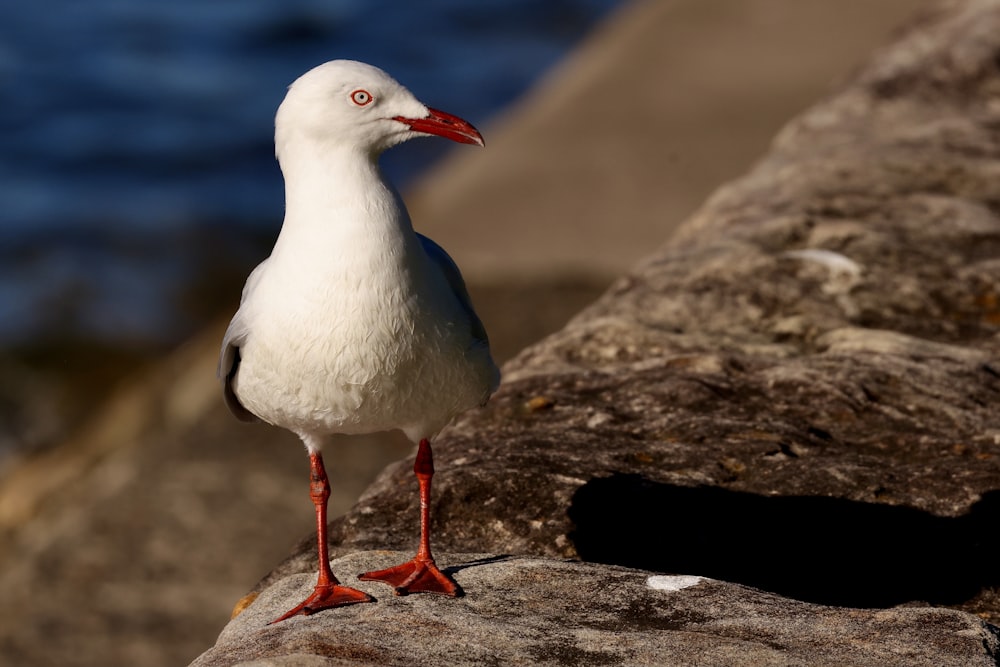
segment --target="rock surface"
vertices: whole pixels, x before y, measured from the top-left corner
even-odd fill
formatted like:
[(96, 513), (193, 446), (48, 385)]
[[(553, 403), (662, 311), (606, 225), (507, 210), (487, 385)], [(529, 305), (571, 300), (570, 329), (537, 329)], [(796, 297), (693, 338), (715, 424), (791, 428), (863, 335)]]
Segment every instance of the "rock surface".
[[(744, 593), (779, 619), (783, 610), (798, 609), (802, 644), (813, 643), (805, 664), (824, 664), (831, 641), (854, 642), (849, 632), (818, 637), (816, 627), (866, 615), (889, 619), (912, 611), (859, 612), (852, 608), (912, 604), (948, 605), (1000, 623), (1000, 536), (1000, 221), (1000, 1), (950, 2), (925, 15), (841, 90), (788, 125), (751, 173), (719, 191), (670, 241), (557, 334), (528, 349), (506, 366), (505, 385), (486, 409), (463, 417), (437, 441), (434, 513), (437, 549), (569, 558), (667, 572), (703, 575), (770, 591)], [(413, 548), (417, 493), (407, 462), (388, 469), (332, 531), (334, 554), (374, 548)], [(316, 552), (308, 537), (299, 551), (261, 582), (259, 590), (288, 586), (287, 576), (312, 571)], [(924, 649), (925, 635), (899, 628), (886, 633), (915, 651)], [(998, 659), (985, 633), (976, 640), (982, 664)], [(976, 618), (927, 608), (968, 626)], [(771, 632), (794, 632), (781, 622), (769, 623), (754, 615)], [(718, 607), (693, 607), (709, 624)], [(222, 639), (237, 643), (248, 639), (231, 628)], [(298, 640), (275, 652), (289, 655), (304, 645)], [(845, 659), (837, 664), (874, 664), (870, 659)]]
[[(792, 601), (743, 586), (695, 576), (652, 575), (639, 570), (525, 557), (477, 555), (442, 558), (468, 594), (456, 600), (428, 595), (394, 597), (386, 586), (359, 582), (358, 586), (378, 598), (378, 603), (356, 605), (271, 625), (267, 624), (307, 595), (315, 581), (310, 575), (295, 575), (268, 589), (224, 630), (217, 646), (200, 657), (192, 666), (313, 667), (343, 665), (397, 665), (409, 667), (440, 665), (599, 665), (604, 664), (810, 666), (871, 665), (909, 667), (916, 665), (971, 667), (992, 665), (1000, 650), (1000, 635), (974, 616), (946, 609), (918, 608), (845, 611)], [(335, 561), (334, 571), (347, 573), (385, 567), (409, 556), (404, 553), (360, 552)]]

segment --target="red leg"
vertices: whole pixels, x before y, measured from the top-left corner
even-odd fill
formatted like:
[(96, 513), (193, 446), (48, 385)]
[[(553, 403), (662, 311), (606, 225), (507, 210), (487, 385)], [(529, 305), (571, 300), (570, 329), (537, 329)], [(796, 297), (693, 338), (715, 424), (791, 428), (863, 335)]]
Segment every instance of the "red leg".
[(422, 592), (441, 594), (455, 597), (463, 593), (457, 583), (436, 566), (431, 552), (429, 535), (431, 482), (434, 470), (430, 445), (428, 439), (422, 439), (419, 444), (414, 469), (419, 485), (421, 515), (420, 520), (421, 534), (418, 552), (412, 560), (397, 566), (360, 575), (359, 579), (367, 581), (381, 581), (393, 586), (397, 595)]
[(329, 563), (327, 539), (327, 504), (330, 494), (330, 486), (320, 452), (310, 452), (310, 496), (315, 506), (317, 523), (319, 563), (318, 581), (313, 593), (297, 606), (272, 622), (277, 623), (295, 615), (310, 615), (322, 610), (357, 603), (375, 601), (368, 595), (355, 589), (341, 585), (332, 573)]

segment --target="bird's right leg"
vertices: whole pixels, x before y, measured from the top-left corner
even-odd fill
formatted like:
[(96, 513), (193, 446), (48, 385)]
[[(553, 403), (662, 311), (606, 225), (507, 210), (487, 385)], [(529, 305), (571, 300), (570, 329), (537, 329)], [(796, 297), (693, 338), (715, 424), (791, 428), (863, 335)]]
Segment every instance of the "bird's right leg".
[(316, 515), (319, 562), (318, 580), (313, 593), (297, 606), (272, 622), (277, 623), (295, 615), (310, 615), (322, 610), (352, 604), (366, 602), (374, 602), (373, 598), (359, 590), (341, 585), (332, 572), (329, 562), (327, 539), (327, 505), (330, 494), (330, 487), (320, 451), (310, 451), (310, 496), (315, 506)]

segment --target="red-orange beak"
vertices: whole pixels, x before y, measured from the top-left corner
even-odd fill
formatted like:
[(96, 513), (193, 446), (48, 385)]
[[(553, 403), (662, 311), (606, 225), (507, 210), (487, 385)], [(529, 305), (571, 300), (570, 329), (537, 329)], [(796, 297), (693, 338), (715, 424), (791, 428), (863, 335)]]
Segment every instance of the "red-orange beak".
[(440, 136), (461, 143), (485, 146), (482, 136), (472, 124), (456, 116), (429, 107), (429, 116), (414, 119), (398, 116), (393, 119), (408, 125), (413, 131)]

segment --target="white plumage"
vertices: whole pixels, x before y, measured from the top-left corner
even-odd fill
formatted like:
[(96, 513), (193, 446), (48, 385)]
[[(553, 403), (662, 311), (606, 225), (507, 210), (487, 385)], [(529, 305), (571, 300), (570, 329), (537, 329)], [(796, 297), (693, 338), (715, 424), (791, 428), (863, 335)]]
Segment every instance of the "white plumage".
[[(418, 134), (395, 116), (426, 117), (428, 110), (380, 69), (349, 61), (335, 61), (316, 68), (296, 81), (279, 109), (276, 122), (276, 150), (286, 181), (286, 216), (273, 252), (248, 278), (239, 309), (225, 336), (221, 367), (235, 397), (248, 412), (269, 423), (292, 430), (311, 445), (330, 433), (363, 433), (400, 428), (415, 442), (433, 436), (458, 413), (485, 401), (495, 389), (499, 378), (482, 324), (472, 309), (461, 275), (451, 258), (434, 241), (415, 233), (402, 201), (378, 169), (377, 158), (384, 149)], [(350, 91), (366, 90), (375, 100), (362, 108), (350, 101)]]

